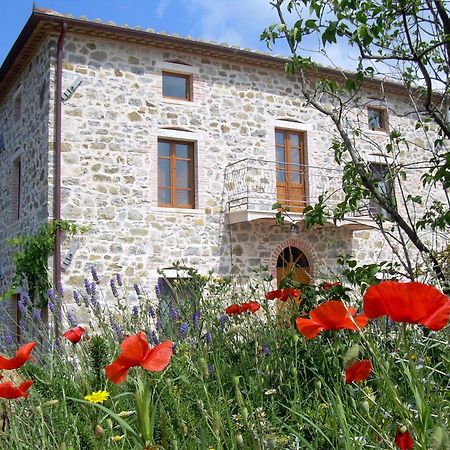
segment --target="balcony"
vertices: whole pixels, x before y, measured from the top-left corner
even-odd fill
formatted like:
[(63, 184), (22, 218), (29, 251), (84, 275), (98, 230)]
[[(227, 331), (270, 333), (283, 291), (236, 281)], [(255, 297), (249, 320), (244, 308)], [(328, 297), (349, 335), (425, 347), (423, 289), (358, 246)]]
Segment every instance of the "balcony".
[[(272, 209), (272, 205), (277, 202), (288, 208), (290, 218), (295, 222), (301, 222), (304, 208), (308, 205), (316, 203), (320, 195), (324, 195), (327, 200), (328, 207), (333, 207), (343, 200), (344, 196), (342, 189), (342, 171), (340, 170), (306, 165), (308, 166), (253, 159), (244, 159), (227, 166), (225, 170), (225, 187), (226, 203), (228, 220), (230, 224), (260, 220), (275, 220), (275, 213)], [(347, 217), (337, 225), (356, 230), (373, 228), (373, 222), (366, 207), (357, 214)], [(335, 226), (331, 221), (324, 226)]]

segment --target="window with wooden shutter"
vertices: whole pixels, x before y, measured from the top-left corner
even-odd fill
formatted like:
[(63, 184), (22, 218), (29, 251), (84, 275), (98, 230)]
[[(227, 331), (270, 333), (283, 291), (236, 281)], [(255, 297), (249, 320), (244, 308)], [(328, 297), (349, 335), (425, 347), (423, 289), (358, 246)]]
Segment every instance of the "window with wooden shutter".
[(21, 158), (19, 157), (14, 160), (12, 169), (11, 192), (11, 216), (13, 221), (19, 220), (21, 216), (21, 205), (22, 197), (21, 199), (22, 183), (22, 165)]

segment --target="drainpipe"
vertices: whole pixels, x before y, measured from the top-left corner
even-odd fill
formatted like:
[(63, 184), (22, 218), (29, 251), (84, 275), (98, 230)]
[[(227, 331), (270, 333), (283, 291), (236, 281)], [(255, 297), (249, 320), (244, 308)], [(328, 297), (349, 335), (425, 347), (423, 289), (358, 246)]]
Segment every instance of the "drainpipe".
[[(67, 29), (67, 24), (63, 21), (57, 45), (56, 78), (55, 101), (55, 115), (54, 119), (55, 135), (54, 158), (54, 210), (53, 219), (57, 221), (61, 220), (61, 159), (62, 101), (62, 71), (63, 51), (64, 41)], [(53, 279), (55, 290), (59, 287), (61, 283), (61, 231), (58, 226), (55, 231), (54, 260), (54, 268)], [(55, 332), (57, 337), (59, 327), (55, 318)]]

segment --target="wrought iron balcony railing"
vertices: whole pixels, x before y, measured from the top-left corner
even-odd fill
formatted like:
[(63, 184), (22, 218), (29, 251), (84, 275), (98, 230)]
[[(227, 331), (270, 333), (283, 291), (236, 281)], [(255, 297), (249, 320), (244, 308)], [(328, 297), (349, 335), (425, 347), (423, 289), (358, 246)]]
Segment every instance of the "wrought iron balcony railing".
[[(301, 214), (306, 206), (316, 203), (320, 195), (324, 195), (327, 200), (327, 207), (334, 207), (345, 198), (342, 188), (342, 170), (307, 165), (301, 165), (254, 159), (244, 159), (227, 166), (225, 170), (225, 192), (227, 200), (227, 209), (229, 213), (245, 210), (250, 211), (271, 211), (273, 204), (277, 202), (288, 208), (290, 212)], [(361, 216), (367, 217), (367, 208), (352, 217)]]

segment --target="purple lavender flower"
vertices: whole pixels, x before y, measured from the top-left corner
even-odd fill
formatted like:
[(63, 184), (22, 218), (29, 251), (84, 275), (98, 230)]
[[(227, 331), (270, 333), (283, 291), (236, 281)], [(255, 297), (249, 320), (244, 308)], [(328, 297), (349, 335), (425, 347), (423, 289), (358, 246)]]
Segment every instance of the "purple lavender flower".
[(32, 304), (31, 300), (28, 293), (26, 292), (22, 294), (22, 296), (24, 303), (25, 306), (31, 306)]
[(33, 312), (33, 316), (35, 320), (39, 322), (43, 320), (42, 319), (41, 310), (39, 308), (35, 308)]
[(98, 274), (95, 267), (93, 266), (91, 266), (90, 271), (91, 269), (91, 274), (94, 281), (94, 282), (98, 284), (100, 280), (99, 279)]
[(196, 329), (197, 331), (199, 327), (199, 323), (201, 316), (201, 312), (199, 311), (194, 311), (194, 312), (192, 315), (192, 319), (195, 331)]
[(48, 289), (47, 293), (50, 301), (54, 303), (56, 303), (57, 299), (56, 295), (53, 289)]
[(113, 277), (110, 281), (110, 285), (112, 292), (114, 296), (114, 297), (118, 298), (119, 297), (119, 293), (118, 293), (114, 278)]
[(91, 285), (90, 281), (86, 278), (84, 280), (84, 286), (87, 294), (90, 295), (91, 293)]
[(155, 286), (155, 293), (157, 298), (160, 298), (162, 291), (162, 285), (161, 278), (158, 278), (157, 284)]
[(211, 332), (207, 332), (204, 336), (205, 337), (205, 341), (208, 345), (209, 344), (212, 342), (212, 334)]
[(138, 319), (139, 315), (139, 307), (136, 305), (134, 305), (132, 309), (133, 317), (136, 319)]
[(62, 281), (58, 281), (56, 288), (56, 292), (62, 297), (64, 297), (64, 288), (61, 282)]
[(78, 324), (75, 318), (72, 314), (73, 313), (69, 312), (67, 314), (67, 320), (71, 327), (73, 328), (77, 326)]
[(136, 282), (133, 286), (135, 291), (138, 296), (141, 296), (142, 294), (139, 286)]
[(17, 306), (21, 314), (24, 314), (26, 310), (26, 306), (25, 302), (24, 295), (21, 295), (19, 298), (18, 303), (17, 301)]
[(74, 290), (73, 293), (73, 298), (75, 302), (77, 305), (77, 306), (81, 307), (81, 300), (78, 292)]
[(55, 306), (50, 300), (48, 303), (48, 308), (51, 312), (52, 313), (56, 312), (55, 311)]
[(149, 314), (152, 319), (155, 319), (156, 318), (156, 314), (155, 310), (153, 306), (150, 306), (149, 309)]
[(115, 319), (111, 318), (110, 319), (110, 324), (113, 330), (116, 335), (117, 339), (121, 341), (121, 339), (122, 341), (124, 336), (123, 331), (120, 325)]
[(216, 367), (212, 364), (208, 364), (208, 367), (207, 365), (209, 375), (210, 375), (214, 372), (215, 368)]
[(151, 339), (150, 339), (154, 346), (159, 344), (159, 340), (157, 332), (154, 330), (152, 330), (151, 335)]
[(4, 334), (4, 341), (7, 346), (12, 346), (14, 343), (14, 339), (12, 335), (9, 332), (5, 331)]
[(162, 329), (162, 325), (163, 327), (161, 320), (158, 318), (156, 321), (156, 328), (158, 329)]
[(172, 309), (171, 310), (171, 317), (173, 321), (178, 321), (180, 317), (179, 318), (179, 314), (178, 311), (174, 308)]
[(265, 343), (262, 348), (262, 353), (265, 357), (266, 356), (270, 353), (270, 348), (268, 344), (266, 343)]
[(219, 317), (220, 325), (220, 330), (223, 332), (226, 324), (228, 320), (228, 317), (226, 315), (222, 315)]
[(186, 322), (182, 322), (180, 326), (180, 332), (182, 337), (185, 337), (187, 333), (188, 329), (188, 323)]
[(120, 273), (117, 273), (116, 275), (116, 279), (118, 286), (122, 287), (123, 283), (122, 277)]
[(93, 282), (90, 285), (90, 293), (91, 295), (95, 295), (97, 291), (96, 284), (97, 283)]

